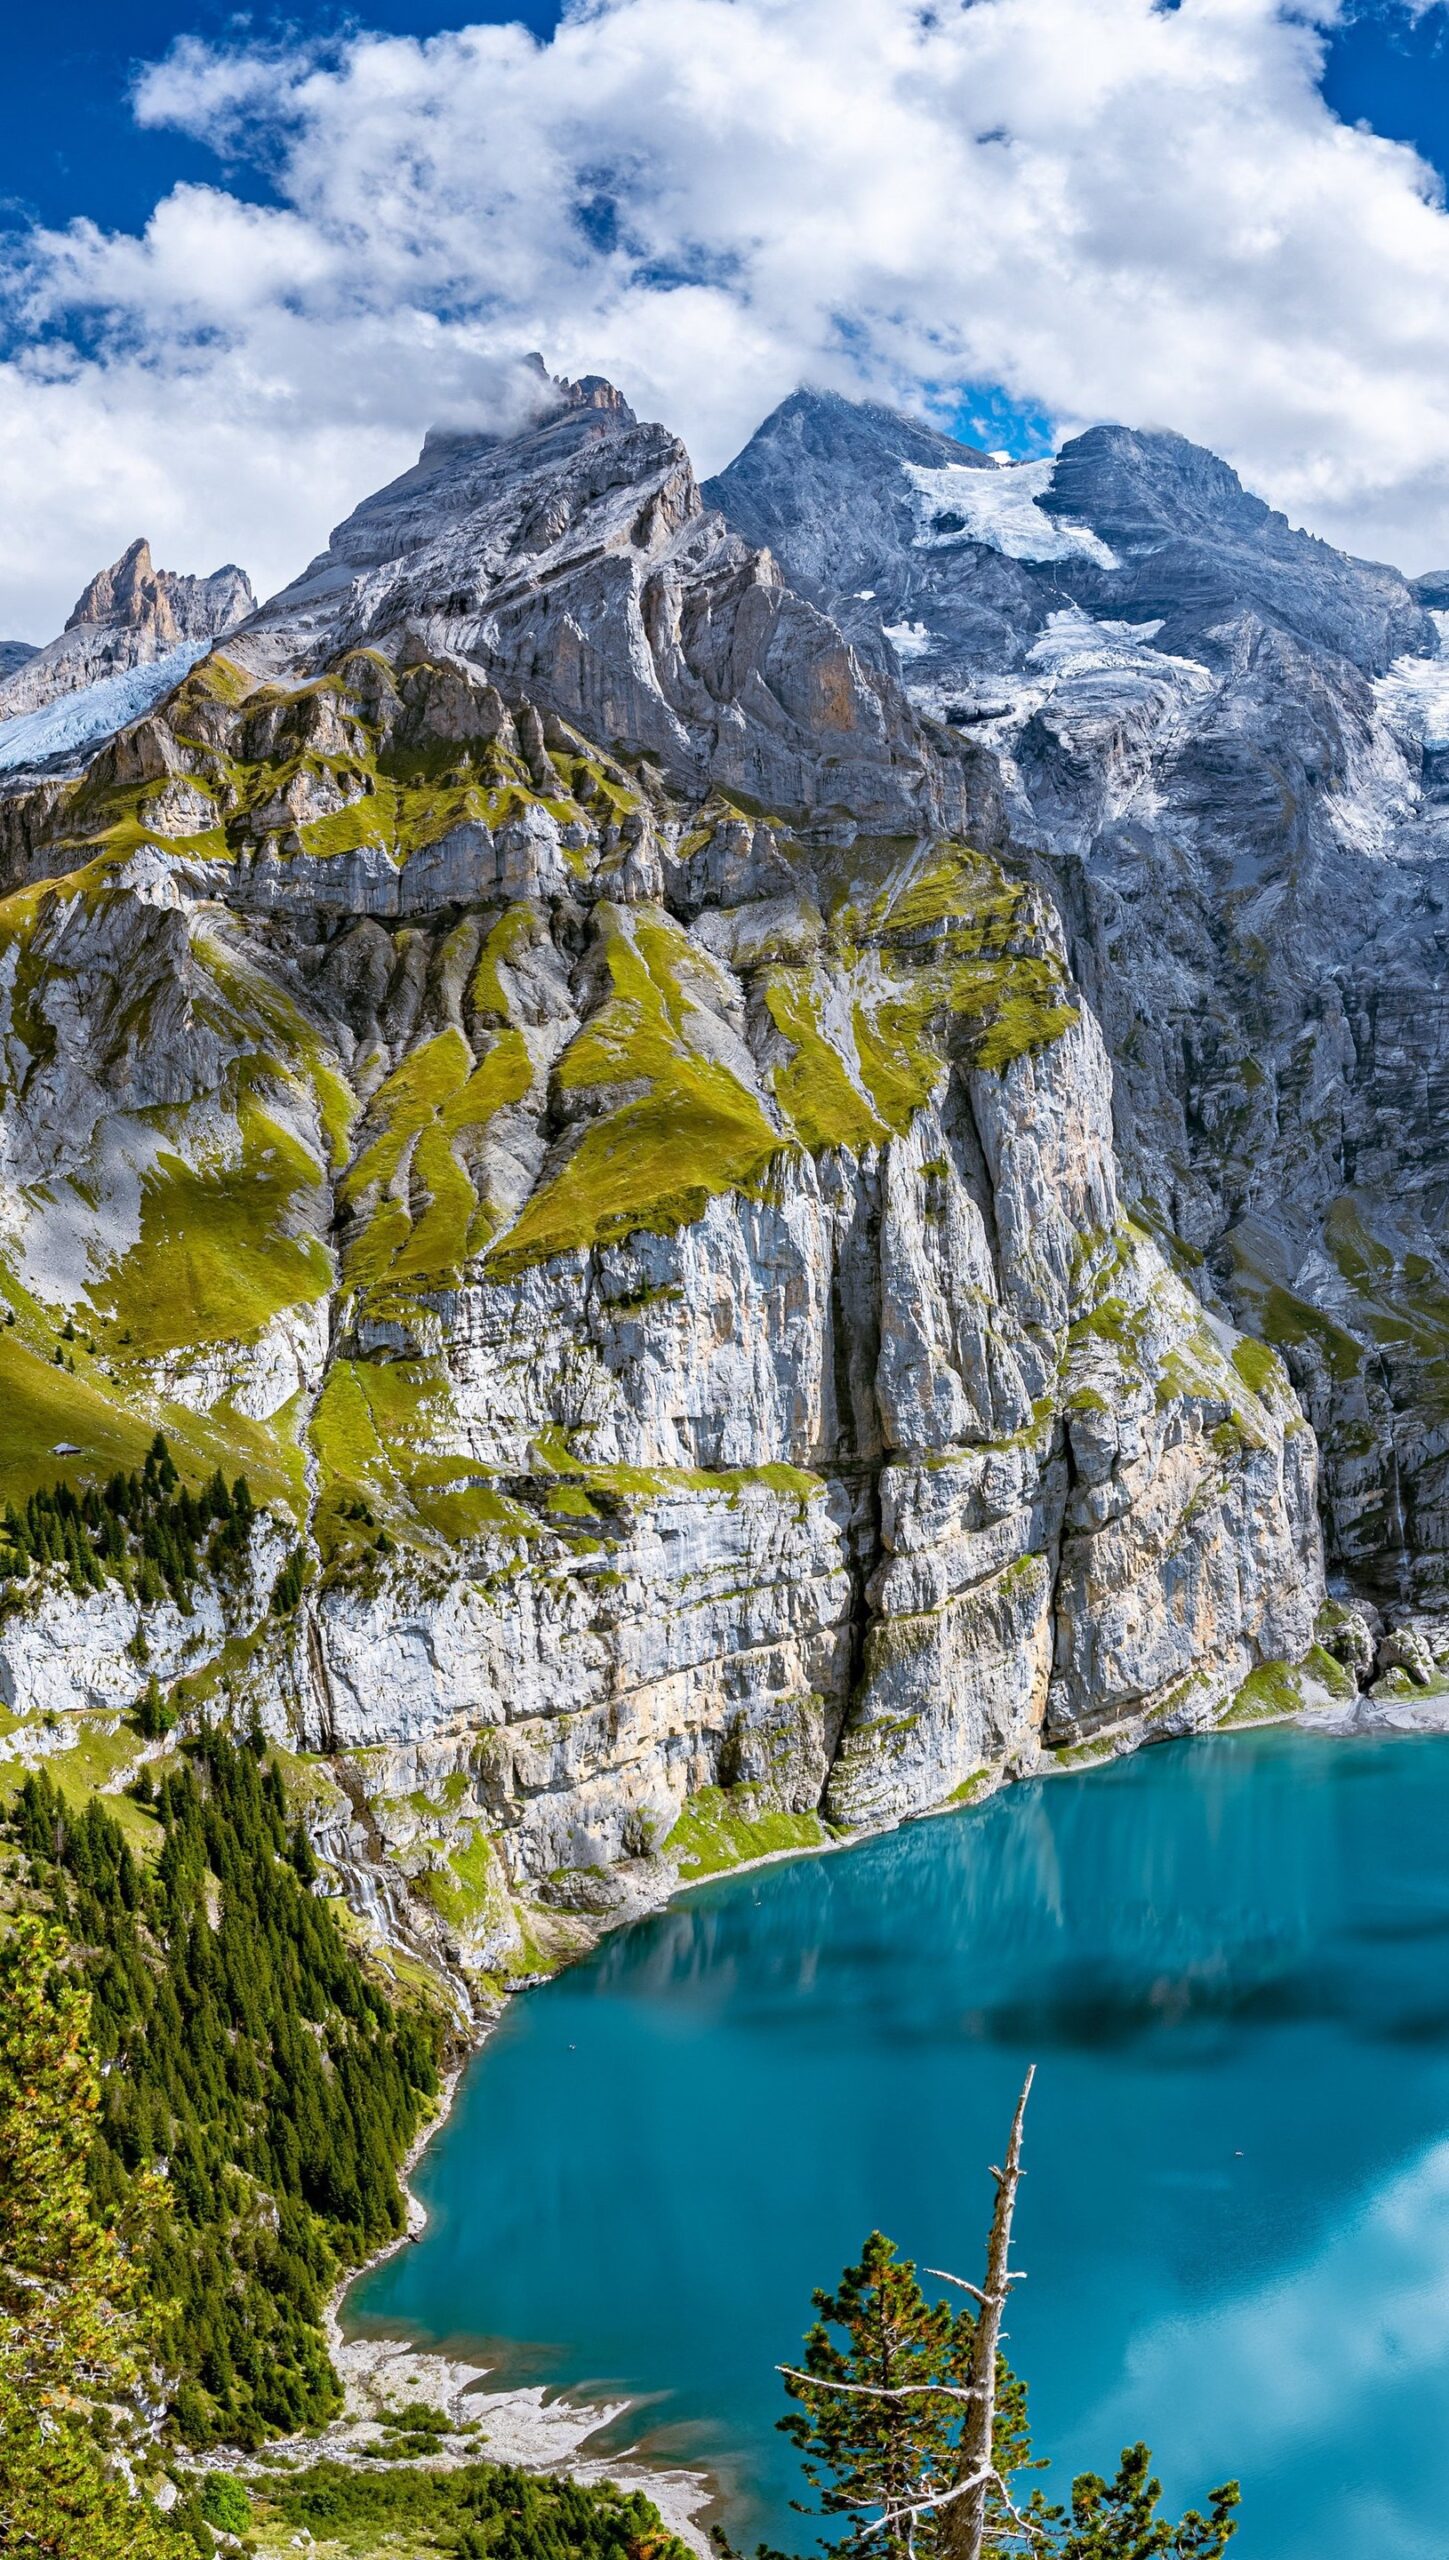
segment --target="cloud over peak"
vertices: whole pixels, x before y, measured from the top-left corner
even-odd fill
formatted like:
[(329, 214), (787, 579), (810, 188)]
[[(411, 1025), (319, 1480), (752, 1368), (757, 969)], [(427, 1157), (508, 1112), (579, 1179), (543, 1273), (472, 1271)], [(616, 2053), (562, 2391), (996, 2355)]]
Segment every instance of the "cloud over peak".
[(27, 531), (11, 536), (0, 626), (43, 636), (57, 600), (145, 519), (173, 558), (242, 557), (263, 587), (289, 576), (353, 499), (410, 461), (426, 422), (491, 414), (508, 361), (537, 344), (557, 370), (609, 372), (639, 409), (676, 425), (707, 472), (801, 379), (949, 411), (954, 387), (991, 382), (1069, 428), (1098, 416), (1172, 426), (1226, 454), (1251, 484), (1331, 538), (1421, 567), (1449, 555), (1449, 223), (1433, 175), (1409, 150), (1338, 122), (1318, 95), (1322, 40), (1337, 1), (1290, 9), (1267, 0), (812, 0), (577, 0), (550, 41), (494, 24), (417, 40), (359, 33), (315, 51), (181, 42), (137, 83), (137, 117), (203, 139), (249, 183), (176, 188), (137, 238), (79, 225), (25, 236), (5, 273), (11, 355), (0, 371), (0, 452)]

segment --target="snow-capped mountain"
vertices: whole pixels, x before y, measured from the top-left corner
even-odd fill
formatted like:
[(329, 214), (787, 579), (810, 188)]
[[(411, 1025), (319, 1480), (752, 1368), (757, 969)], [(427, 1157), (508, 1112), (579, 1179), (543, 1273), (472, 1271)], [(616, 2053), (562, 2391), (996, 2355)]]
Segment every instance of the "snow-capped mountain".
[(1388, 1592), (1441, 1592), (1447, 1515), (1442, 1413), (1449, 1273), (1443, 1247), (1446, 837), (1449, 677), (1433, 583), (1344, 557), (1268, 509), (1215, 457), (1174, 436), (1097, 427), (1048, 460), (987, 472), (968, 450), (923, 467), (915, 429), (829, 396), (796, 394), (707, 492), (745, 535), (767, 535), (781, 563), (926, 710), (990, 752), (1012, 847), (1041, 855), (1070, 932), (1073, 961), (1114, 1054), (1117, 1141), (1134, 1197), (1186, 1250), (1205, 1298), (1280, 1345), (1324, 1441), (1331, 1550)]
[(51, 770), (0, 789), (0, 1255), (16, 1322), (0, 1327), (0, 1377), (30, 1480), (128, 1466), (161, 1424), (184, 1474), (247, 1471), (258, 1519), (246, 1569), (179, 1602), (36, 1581), (0, 1626), (0, 1690), (30, 1751), (131, 1700), (138, 1647), (191, 1713), (218, 1699), (319, 1755), (315, 1835), (374, 1925), (459, 1967), (525, 1965), (541, 1931), (583, 1929), (661, 1889), (705, 1839), (721, 1860), (962, 1797), (1020, 1771), (1213, 1722), (1241, 1692), (1305, 1697), (1346, 1676), (1313, 1643), (1324, 1580), (1319, 1433), (1330, 1561), (1401, 1609), (1442, 1589), (1442, 932), (1437, 809), (1445, 695), (1434, 597), (1298, 534), (1181, 439), (1097, 429), (1054, 458), (1006, 467), (885, 410), (798, 394), (703, 494), (681, 443), (602, 383), (541, 384), (535, 417), (511, 437), (430, 436), (416, 467), (351, 514), (307, 571), (173, 679), (161, 653), (95, 683), (156, 679), (155, 699), (111, 698), (107, 744), (51, 729)]
[(216, 639), (253, 609), (255, 600), (244, 573), (231, 564), (201, 579), (154, 568), (147, 542), (138, 538), (118, 561), (91, 579), (57, 638), (40, 648), (20, 647), (8, 666), (0, 656), (0, 771), (38, 765), (95, 745), (159, 700)]

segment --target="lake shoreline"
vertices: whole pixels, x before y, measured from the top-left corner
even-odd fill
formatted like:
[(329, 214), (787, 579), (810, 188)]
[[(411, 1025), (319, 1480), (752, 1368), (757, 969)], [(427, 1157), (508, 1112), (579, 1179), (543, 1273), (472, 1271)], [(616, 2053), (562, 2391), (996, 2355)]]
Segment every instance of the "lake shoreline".
[[(408, 2210), (405, 2229), (340, 2278), (326, 2304), (324, 2330), (348, 2400), (344, 2416), (315, 2438), (289, 2440), (289, 2450), (356, 2456), (357, 2433), (373, 2424), (381, 2395), (411, 2386), (459, 2415), (466, 2408), (487, 2413), (487, 2440), (474, 2451), (444, 2459), (501, 2458), (544, 2473), (566, 2471), (583, 2480), (612, 2478), (651, 2497), (672, 2529), (702, 2556), (711, 2550), (702, 2519), (720, 2511), (719, 2485), (705, 2472), (665, 2460), (589, 2456), (589, 2441), (648, 2406), (639, 2400), (590, 2402), (544, 2386), (488, 2387), (493, 2367), (427, 2347), (401, 2333), (371, 2336), (348, 2332), (347, 2301), (367, 2274), (422, 2237), (430, 2218), (413, 2182), (421, 2159), (450, 2120), (462, 2079), (514, 1999), (553, 1975), (520, 1986), (479, 2023), (471, 2043), (444, 2078), (437, 2106), (415, 2137), (398, 2171)], [(977, 1809), (1018, 1780), (1003, 1770), (987, 1772), (968, 1802), (942, 1805), (866, 1830), (772, 1851), (705, 1875), (661, 1877), (657, 1892), (639, 1895), (615, 1914), (602, 1915), (596, 1931), (565, 1958), (557, 1972), (569, 1971), (607, 1936), (700, 1890), (769, 1867), (859, 1847), (898, 1831)], [(1393, 1718), (1355, 1721), (1352, 1713), (1297, 1709), (1266, 1713), (1176, 1739), (1225, 1738), (1282, 1724), (1341, 1738), (1347, 1731), (1424, 1731), (1402, 1707)], [(1109, 1743), (1089, 1760), (1067, 1765), (1049, 1758), (1020, 1777), (1077, 1777), (1135, 1755), (1144, 1747), (1138, 1736), (1125, 1748)]]

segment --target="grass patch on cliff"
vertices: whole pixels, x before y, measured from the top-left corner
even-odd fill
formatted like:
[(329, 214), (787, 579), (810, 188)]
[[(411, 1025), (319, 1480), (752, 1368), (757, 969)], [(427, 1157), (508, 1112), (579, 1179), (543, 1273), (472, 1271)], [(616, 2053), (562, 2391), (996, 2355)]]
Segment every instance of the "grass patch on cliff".
[[(836, 1146), (857, 1155), (882, 1142), (890, 1133), (852, 1076), (854, 1042), (849, 1033), (838, 1047), (821, 1029), (825, 988), (805, 969), (777, 969), (766, 982), (765, 1001), (774, 1026), (793, 1044), (795, 1054), (787, 1065), (774, 1069), (772, 1081), (776, 1097), (804, 1145), (813, 1152)], [(849, 1061), (844, 1053), (847, 1039), (853, 1052)]]
[(522, 1032), (508, 1025), (497, 1031), (478, 1060), (458, 1027), (451, 1026), (411, 1051), (379, 1086), (366, 1111), (366, 1126), (373, 1132), (341, 1185), (340, 1202), (355, 1217), (344, 1255), (344, 1284), (368, 1292), (382, 1313), (395, 1298), (405, 1307), (410, 1294), (459, 1284), (471, 1257), (484, 1246), (496, 1220), (459, 1153), (459, 1143), (486, 1128), (501, 1110), (525, 1100), (533, 1083), (533, 1064)]
[(506, 1921), (512, 1909), (507, 1878), (494, 1844), (486, 1830), (477, 1828), (463, 1847), (450, 1849), (443, 1864), (423, 1870), (415, 1880), (415, 1889), (447, 1925), (462, 1934), (475, 1934), (480, 1924), (492, 1919)]
[(710, 1787), (690, 1795), (663, 1846), (663, 1854), (677, 1863), (682, 1881), (692, 1881), (723, 1872), (750, 1860), (822, 1846), (831, 1837), (817, 1812), (791, 1813), (770, 1805), (755, 1786), (745, 1783), (730, 1788)]
[(333, 1280), (331, 1258), (316, 1229), (327, 1222), (326, 1194), (317, 1160), (251, 1094), (243, 1093), (237, 1108), (237, 1143), (230, 1157), (195, 1164), (176, 1152), (163, 1151), (143, 1182), (140, 1238), (93, 1289), (94, 1302), (144, 1356), (206, 1344), (253, 1342), (284, 1310), (324, 1298)]
[(492, 1532), (511, 1538), (531, 1537), (536, 1526), (524, 1509), (494, 1487), (466, 1454), (438, 1456), (427, 1445), (449, 1432), (452, 1402), (446, 1373), (432, 1360), (341, 1359), (332, 1362), (310, 1422), (309, 1437), (321, 1472), (313, 1531), (325, 1565), (333, 1569), (377, 1552), (379, 1532), (436, 1553)]
[(7, 1497), (20, 1502), (61, 1475), (76, 1483), (101, 1482), (116, 1470), (141, 1469), (158, 1425), (166, 1431), (173, 1458), (189, 1483), (201, 1484), (219, 1465), (229, 1478), (244, 1471), (258, 1500), (294, 1511), (301, 1501), (300, 1457), (289, 1435), (286, 1411), (266, 1426), (241, 1416), (223, 1401), (206, 1416), (133, 1390), (127, 1379), (113, 1380), (103, 1363), (85, 1357), (74, 1372), (56, 1364), (50, 1345), (62, 1347), (52, 1328), (0, 1325), (0, 1472)]
[(914, 846), (875, 848), (884, 873), (863, 885), (847, 873), (832, 908), (827, 953), (813, 965), (773, 969), (763, 984), (767, 1011), (796, 1054), (773, 1078), (777, 1098), (807, 1147), (840, 1146), (855, 1154), (905, 1129), (944, 1081), (950, 1058), (995, 1073), (1060, 1037), (1079, 1017), (1061, 961), (1047, 946), (1030, 891), (1007, 881), (995, 864), (964, 847), (947, 845), (924, 858)]
[(638, 1231), (669, 1232), (698, 1220), (712, 1196), (757, 1188), (783, 1143), (755, 1095), (712, 1051), (717, 1042), (691, 986), (706, 964), (681, 931), (660, 916), (607, 906), (597, 911), (608, 990), (604, 1002), (563, 1053), (554, 1074), (561, 1094), (619, 1095), (604, 1117), (591, 1118), (489, 1256), (489, 1275), (506, 1280), (536, 1262)]
[(1282, 1392), (1288, 1385), (1281, 1361), (1271, 1347), (1251, 1336), (1245, 1336), (1234, 1343), (1231, 1353), (1232, 1364), (1238, 1376), (1253, 1395), (1258, 1398)]
[(1273, 1661), (1257, 1666), (1237, 1690), (1219, 1726), (1231, 1728), (1284, 1720), (1328, 1699), (1351, 1704), (1357, 1695), (1357, 1685), (1352, 1673), (1316, 1642), (1299, 1662)]

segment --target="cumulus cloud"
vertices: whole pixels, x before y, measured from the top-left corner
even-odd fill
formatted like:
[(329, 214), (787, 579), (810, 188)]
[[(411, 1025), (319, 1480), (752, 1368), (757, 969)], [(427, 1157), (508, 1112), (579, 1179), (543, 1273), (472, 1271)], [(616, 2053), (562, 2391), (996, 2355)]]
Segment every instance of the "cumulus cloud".
[(709, 0), (575, 0), (546, 44), (516, 26), (476, 26), (423, 41), (357, 34), (317, 51), (181, 42), (137, 84), (139, 119), (189, 133), (265, 174), (267, 203), (192, 184), (167, 195), (139, 238), (77, 225), (24, 238), (4, 277), (12, 354), (0, 370), (0, 451), (13, 506), (0, 631), (46, 631), (99, 558), (141, 529), (179, 567), (237, 555), (264, 587), (291, 574), (349, 502), (408, 462), (429, 420), (493, 415), (508, 361), (536, 345), (556, 369), (609, 372), (641, 410), (679, 427), (703, 471), (721, 463), (801, 378), (947, 411), (959, 386), (994, 382), (1068, 431), (1097, 416), (1175, 426), (1226, 454), (1250, 482), (1330, 538), (1422, 568), (1449, 558), (1449, 221), (1433, 173), (1409, 150), (1338, 122), (1318, 94), (1322, 44), (1340, 0)]

